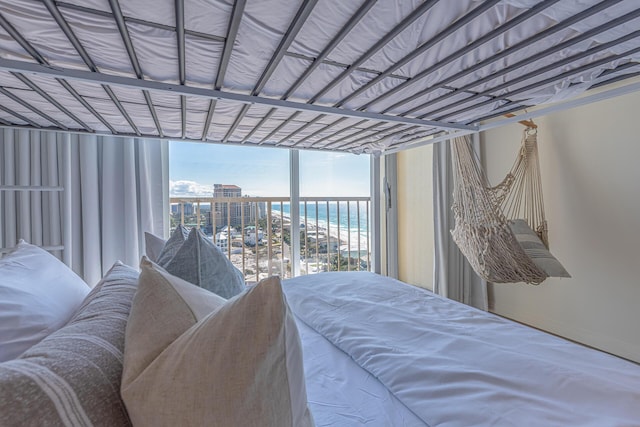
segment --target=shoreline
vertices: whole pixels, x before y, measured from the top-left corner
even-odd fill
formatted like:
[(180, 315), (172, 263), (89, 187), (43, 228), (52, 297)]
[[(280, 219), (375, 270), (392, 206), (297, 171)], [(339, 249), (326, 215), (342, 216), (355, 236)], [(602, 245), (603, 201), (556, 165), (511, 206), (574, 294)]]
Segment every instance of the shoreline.
[[(350, 234), (344, 227), (340, 226), (340, 233), (338, 236), (338, 228), (336, 224), (332, 224), (332, 226), (328, 228), (325, 220), (318, 220), (318, 228), (316, 231), (316, 221), (315, 220), (307, 222), (308, 229), (318, 233), (321, 232), (327, 234), (327, 230), (330, 237), (339, 240), (339, 245), (341, 249), (347, 250), (347, 244), (350, 243), (350, 249), (356, 251), (363, 247), (368, 247), (368, 239), (365, 232), (359, 229), (355, 230), (352, 229)], [(281, 211), (271, 209), (272, 217), (282, 218), (285, 225), (291, 222), (290, 216)], [(358, 247), (358, 234), (360, 237), (360, 244)]]

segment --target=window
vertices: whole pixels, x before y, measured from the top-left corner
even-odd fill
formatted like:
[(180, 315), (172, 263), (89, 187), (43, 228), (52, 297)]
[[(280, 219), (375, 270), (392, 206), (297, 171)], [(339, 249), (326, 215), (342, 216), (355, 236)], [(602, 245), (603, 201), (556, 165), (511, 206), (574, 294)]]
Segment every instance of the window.
[[(215, 144), (204, 144), (179, 141), (170, 143), (170, 188), (172, 229), (181, 223), (188, 227), (199, 227), (232, 261), (244, 274), (247, 281), (257, 281), (274, 274), (289, 278), (295, 274), (292, 258), (300, 254), (299, 275), (331, 270), (368, 270), (370, 263), (369, 189), (370, 185), (369, 156), (306, 151), (300, 153), (298, 182), (300, 186), (300, 224), (291, 224), (290, 204), (290, 152), (282, 149)], [(291, 230), (301, 233), (300, 247), (292, 248)]]
[(345, 153), (329, 153), (313, 151), (301, 151), (300, 156), (300, 212), (301, 230), (301, 274), (332, 270), (368, 270), (370, 263), (370, 157)]

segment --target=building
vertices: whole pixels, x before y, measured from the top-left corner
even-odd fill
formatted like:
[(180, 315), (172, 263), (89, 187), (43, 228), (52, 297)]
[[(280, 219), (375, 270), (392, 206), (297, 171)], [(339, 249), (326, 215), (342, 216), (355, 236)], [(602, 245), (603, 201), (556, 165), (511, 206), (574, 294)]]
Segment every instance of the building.
[[(229, 225), (235, 227), (242, 225), (244, 214), (244, 224), (253, 224), (258, 219), (263, 218), (266, 214), (266, 206), (264, 202), (234, 202), (228, 203), (216, 201), (215, 206), (215, 210), (212, 210), (211, 217), (211, 222), (215, 224), (217, 229)], [(233, 198), (242, 198), (242, 190), (239, 186), (231, 184), (214, 184), (214, 188), (213, 195), (214, 199)]]
[[(193, 203), (186, 203), (182, 204), (184, 207), (184, 215), (193, 215), (194, 213), (194, 207)], [(176, 203), (171, 205), (171, 214), (181, 214), (181, 204)]]

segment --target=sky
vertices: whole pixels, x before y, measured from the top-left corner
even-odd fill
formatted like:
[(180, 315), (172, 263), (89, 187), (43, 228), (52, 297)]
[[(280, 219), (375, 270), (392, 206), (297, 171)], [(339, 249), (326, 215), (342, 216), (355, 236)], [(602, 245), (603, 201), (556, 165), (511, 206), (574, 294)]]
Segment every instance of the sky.
[[(289, 197), (289, 150), (260, 147), (241, 147), (233, 145), (198, 143), (180, 141), (169, 143), (170, 181), (170, 196), (212, 196), (214, 183), (225, 184), (234, 184), (242, 188), (242, 195), (255, 196)], [(329, 196), (369, 196), (369, 169), (370, 159), (368, 155), (357, 155), (346, 153), (328, 153), (312, 151), (300, 151), (300, 195), (324, 197)]]

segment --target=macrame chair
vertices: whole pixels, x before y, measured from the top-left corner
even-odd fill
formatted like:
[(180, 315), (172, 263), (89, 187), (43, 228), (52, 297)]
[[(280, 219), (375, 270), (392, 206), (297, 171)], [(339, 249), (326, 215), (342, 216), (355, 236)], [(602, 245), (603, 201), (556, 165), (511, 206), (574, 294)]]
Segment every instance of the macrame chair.
[[(512, 228), (516, 219), (523, 219), (548, 249), (547, 224), (545, 218), (537, 146), (537, 133), (535, 128), (527, 128), (524, 132), (523, 141), (514, 165), (503, 181), (496, 186), (491, 187), (475, 156), (469, 136), (457, 137), (451, 142), (454, 185), (452, 210), (455, 218), (455, 228), (451, 231), (453, 239), (479, 276), (490, 282), (499, 283), (525, 282), (538, 285), (550, 275), (536, 264), (518, 241)], [(564, 273), (560, 275), (568, 278), (568, 273), (560, 266)]]

